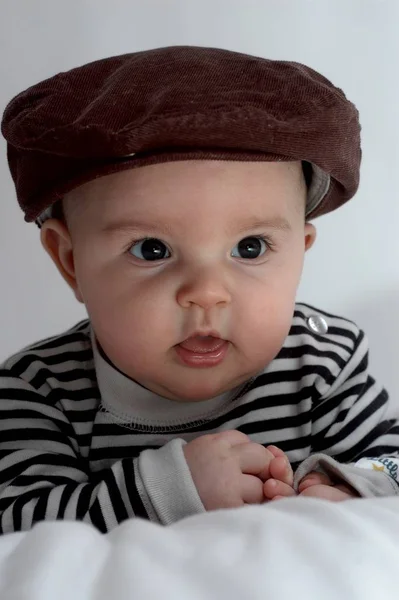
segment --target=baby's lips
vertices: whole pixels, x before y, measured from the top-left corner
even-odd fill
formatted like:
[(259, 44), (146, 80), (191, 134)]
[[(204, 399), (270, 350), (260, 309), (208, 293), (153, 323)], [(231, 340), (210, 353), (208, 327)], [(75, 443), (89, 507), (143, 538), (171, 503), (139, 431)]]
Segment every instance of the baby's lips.
[(224, 339), (211, 336), (196, 336), (188, 338), (179, 344), (183, 348), (192, 352), (199, 353), (204, 353), (213, 352), (219, 349), (226, 342)]

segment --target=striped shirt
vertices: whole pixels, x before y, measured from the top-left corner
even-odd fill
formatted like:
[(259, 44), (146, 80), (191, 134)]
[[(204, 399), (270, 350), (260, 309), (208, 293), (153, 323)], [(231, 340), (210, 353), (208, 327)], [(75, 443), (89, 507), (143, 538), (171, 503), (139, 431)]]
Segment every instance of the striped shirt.
[[(252, 441), (265, 445), (274, 444), (286, 453), (295, 469), (316, 452), (342, 463), (352, 463), (366, 457), (399, 457), (399, 423), (387, 418), (388, 394), (368, 373), (368, 347), (364, 333), (348, 320), (326, 313), (304, 304), (297, 304), (290, 331), (279, 354), (262, 372), (241, 387), (204, 402), (180, 403), (159, 397), (130, 379), (114, 368), (99, 350), (89, 321), (83, 321), (64, 333), (30, 346), (7, 360), (0, 368), (0, 532), (28, 530), (36, 522), (43, 520), (68, 519), (86, 521), (105, 533), (127, 518), (136, 516), (164, 523), (204, 510), (191, 478), (182, 450), (184, 444), (201, 435), (236, 429), (248, 435)], [(318, 333), (308, 325), (311, 316), (323, 317), (328, 325), (327, 333)]]

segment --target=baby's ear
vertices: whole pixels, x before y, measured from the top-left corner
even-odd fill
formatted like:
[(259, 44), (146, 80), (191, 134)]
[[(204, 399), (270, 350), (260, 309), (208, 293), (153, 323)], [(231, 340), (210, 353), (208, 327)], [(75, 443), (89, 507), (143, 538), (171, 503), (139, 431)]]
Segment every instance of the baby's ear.
[(305, 251), (309, 250), (313, 245), (315, 241), (317, 236), (317, 232), (315, 227), (313, 224), (309, 223), (305, 223)]
[(64, 279), (73, 291), (78, 301), (83, 303), (83, 299), (76, 278), (73, 250), (71, 236), (64, 222), (58, 219), (53, 218), (45, 221), (41, 227), (41, 241), (44, 248), (51, 258)]

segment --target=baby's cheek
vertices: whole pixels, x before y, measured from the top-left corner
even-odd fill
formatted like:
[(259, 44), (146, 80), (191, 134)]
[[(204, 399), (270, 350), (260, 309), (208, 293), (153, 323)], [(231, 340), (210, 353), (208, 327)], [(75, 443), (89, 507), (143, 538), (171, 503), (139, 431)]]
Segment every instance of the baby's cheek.
[(253, 358), (258, 361), (264, 361), (271, 362), (281, 349), (290, 329), (292, 322), (292, 317), (294, 308), (290, 306), (284, 310), (278, 310), (277, 306), (270, 305), (264, 305), (260, 311), (255, 311), (251, 313), (250, 307), (247, 308), (246, 324), (242, 327), (241, 336), (250, 350)]
[(95, 324), (99, 332), (98, 336), (103, 339), (104, 350), (108, 347), (110, 352), (119, 363), (131, 364), (132, 362), (145, 364), (155, 360), (156, 356), (166, 351), (178, 341), (175, 315), (169, 310), (151, 300), (147, 301), (139, 295), (127, 301), (117, 302), (103, 310), (99, 310), (96, 314)]

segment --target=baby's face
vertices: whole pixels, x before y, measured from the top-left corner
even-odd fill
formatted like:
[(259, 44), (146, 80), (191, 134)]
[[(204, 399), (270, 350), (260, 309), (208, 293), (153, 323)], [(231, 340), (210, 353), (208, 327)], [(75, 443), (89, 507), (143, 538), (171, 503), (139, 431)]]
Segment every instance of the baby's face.
[(121, 371), (144, 386), (163, 396), (180, 401), (196, 401), (214, 397), (242, 383), (265, 367), (278, 353), (290, 329), (297, 287), (301, 276), (305, 249), (312, 244), (315, 229), (304, 221), (306, 190), (299, 163), (256, 163), (209, 161), (200, 160), (160, 164), (121, 172), (88, 183), (67, 195), (65, 205), (69, 232), (65, 231), (60, 242), (65, 269), (68, 261), (69, 243), (73, 259), (68, 262), (68, 279), (78, 298), (85, 303), (98, 341), (109, 358)]

